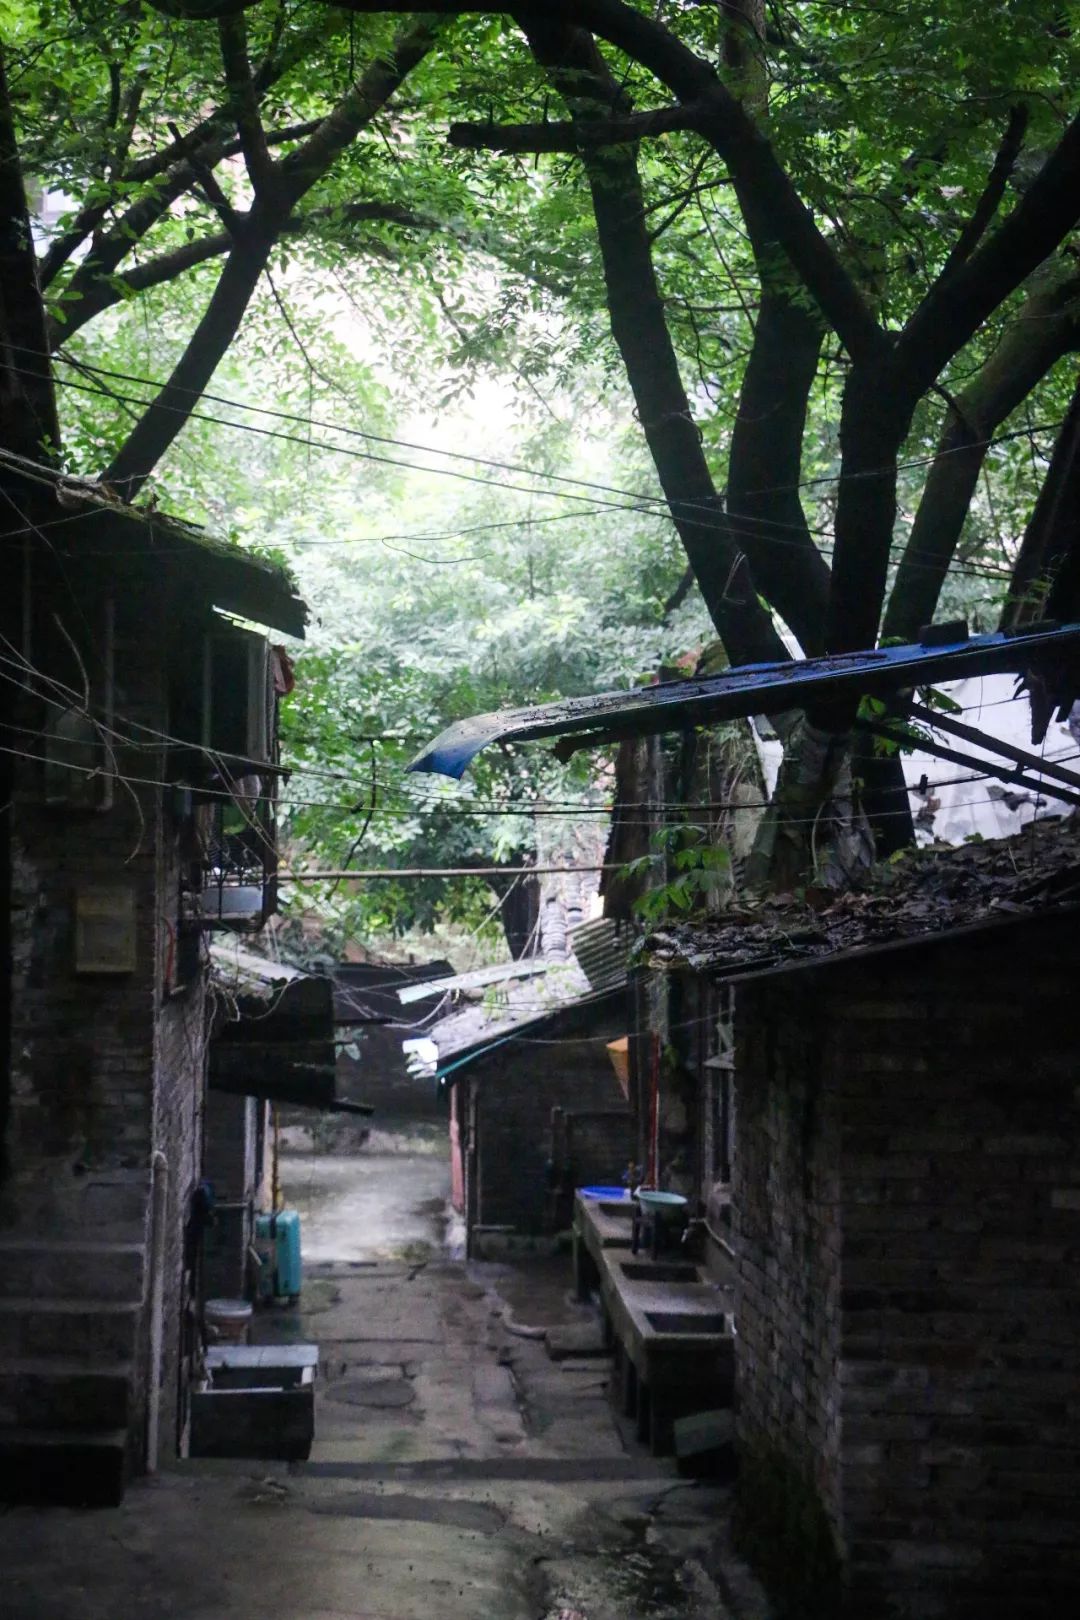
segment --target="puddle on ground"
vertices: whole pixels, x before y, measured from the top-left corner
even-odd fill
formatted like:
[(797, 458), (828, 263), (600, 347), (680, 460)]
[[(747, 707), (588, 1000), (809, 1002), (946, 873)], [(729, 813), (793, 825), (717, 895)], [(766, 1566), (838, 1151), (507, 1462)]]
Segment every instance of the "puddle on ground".
[(390, 1379), (347, 1380), (331, 1384), (324, 1392), (324, 1398), (339, 1403), (373, 1408), (390, 1409), (411, 1406), (416, 1400), (415, 1388), (402, 1377)]

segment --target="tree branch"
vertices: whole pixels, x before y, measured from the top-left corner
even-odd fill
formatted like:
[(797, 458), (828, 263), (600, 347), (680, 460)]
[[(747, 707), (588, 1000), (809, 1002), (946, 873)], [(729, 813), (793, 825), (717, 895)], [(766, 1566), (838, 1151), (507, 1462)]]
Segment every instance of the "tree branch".
[(910, 640), (931, 620), (950, 565), (955, 554), (994, 432), (1030, 393), (1061, 357), (1080, 345), (1080, 271), (1061, 276), (1059, 264), (1052, 279), (1033, 288), (1014, 322), (1006, 329), (996, 350), (955, 401), (947, 416), (891, 592), (883, 624), (883, 636)]
[(905, 327), (896, 347), (896, 360), (907, 375), (909, 389), (918, 397), (1001, 303), (1054, 251), (1080, 218), (1080, 114), (1070, 124), (1017, 205), (989, 239), (947, 277), (940, 275)]
[(282, 196), (287, 202), (286, 214), (322, 176), (337, 157), (395, 94), (406, 77), (431, 51), (444, 25), (438, 18), (424, 17), (401, 33), (386, 58), (372, 63), (308, 140), (282, 160), (278, 168)]
[(940, 273), (947, 278), (968, 259), (984, 235), (997, 212), (1020, 152), (1029, 119), (1029, 109), (1024, 103), (1011, 109), (1004, 134), (985, 186), (968, 220), (962, 229)]
[[(96, 316), (137, 294), (170, 281), (205, 262), (228, 253), (236, 239), (231, 230), (212, 233), (162, 252), (122, 274), (99, 279), (86, 291), (74, 309), (68, 306), (64, 323), (54, 322), (49, 327), (49, 346), (52, 351)], [(566, 297), (572, 288), (519, 267), (509, 249), (483, 236), (474, 238), (458, 228), (395, 203), (361, 202), (344, 205), (333, 205), (293, 215), (280, 229), (280, 235), (303, 235), (322, 226), (330, 226), (332, 233), (340, 227), (380, 223), (431, 234), (443, 231), (464, 246), (496, 258), (557, 296)], [(374, 238), (350, 243), (351, 248), (396, 262), (398, 257), (390, 246)]]
[(203, 316), (166, 384), (149, 406), (103, 476), (129, 500), (133, 498), (184, 425), (236, 333), (275, 244), (301, 199), (325, 174), (340, 153), (396, 92), (407, 75), (427, 54), (441, 28), (438, 20), (425, 19), (402, 31), (386, 61), (374, 62), (303, 145), (277, 164), (271, 191), (257, 197), (235, 242)]
[[(219, 107), (184, 135), (180, 135), (167, 145), (126, 164), (118, 179), (129, 185), (153, 180), (193, 153), (202, 153), (204, 162), (211, 161), (204, 149), (224, 139), (228, 142), (213, 159), (213, 163), (240, 150), (239, 143), (228, 139), (232, 131), (232, 124), (226, 112)], [(52, 243), (42, 259), (40, 269), (41, 286), (46, 289), (90, 232), (95, 231), (119, 197), (107, 194), (103, 199), (83, 208), (62, 236)], [(302, 60), (306, 51), (321, 38), (324, 30), (314, 29), (293, 37), (280, 57), (273, 45), (254, 76), (254, 88), (259, 99), (292, 67)], [(317, 118), (267, 137), (268, 145), (309, 136), (322, 123)]]
[(675, 131), (697, 129), (700, 110), (696, 105), (664, 107), (619, 118), (597, 118), (576, 125), (574, 120), (503, 126), (462, 122), (450, 124), (448, 135), (449, 145), (464, 149), (497, 151), (509, 154), (524, 153), (579, 153), (582, 149), (625, 144)]
[[(620, 0), (534, 0), (528, 5), (485, 4), (480, 0), (428, 0), (425, 9), (429, 15), (497, 14), (511, 10), (522, 24), (560, 23), (596, 34), (650, 71), (684, 104), (701, 106), (701, 130), (737, 180), (759, 196), (772, 233), (853, 359), (887, 364), (892, 348), (847, 270), (818, 227), (772, 147), (752, 117), (720, 79), (711, 63), (701, 58), (658, 18)], [(218, 16), (245, 9), (245, 0), (153, 0), (158, 7), (191, 17)], [(337, 0), (339, 9), (364, 14), (414, 12), (416, 0)]]
[(219, 24), (219, 39), (229, 101), (227, 109), (235, 121), (249, 179), (257, 196), (270, 190), (274, 181), (274, 171), (262, 122), (248, 54), (246, 26), (242, 14), (222, 19)]
[[(604, 272), (612, 332), (624, 362), (642, 426), (670, 512), (709, 611), (732, 663), (785, 659), (788, 654), (757, 594), (746, 547), (735, 538), (713, 480), (678, 366), (655, 273), (636, 154), (632, 145), (598, 148), (586, 136), (581, 150), (590, 188)], [(586, 31), (538, 19), (525, 8), (517, 16), (537, 61), (567, 105), (574, 123), (585, 130), (598, 108), (606, 112), (619, 99), (619, 89), (594, 41)]]

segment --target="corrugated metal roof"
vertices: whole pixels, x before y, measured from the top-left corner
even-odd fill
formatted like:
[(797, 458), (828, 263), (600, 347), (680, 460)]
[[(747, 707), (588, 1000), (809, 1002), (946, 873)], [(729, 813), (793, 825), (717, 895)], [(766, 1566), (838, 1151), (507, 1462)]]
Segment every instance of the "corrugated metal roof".
[(409, 770), (438, 772), (459, 779), (477, 753), (493, 741), (524, 741), (573, 736), (595, 741), (681, 729), (759, 714), (776, 714), (840, 696), (886, 695), (900, 688), (1004, 670), (1024, 671), (1033, 664), (1054, 670), (1064, 688), (1054, 700), (1073, 702), (1076, 677), (1067, 657), (1080, 645), (1080, 624), (981, 635), (932, 645), (910, 644), (781, 663), (745, 665), (714, 676), (676, 681), (475, 716), (449, 727), (411, 763)]
[(416, 1010), (406, 1012), (398, 998), (398, 991), (407, 986), (416, 988), (419, 1001), (431, 1001), (442, 993), (435, 982), (452, 974), (453, 968), (448, 960), (441, 959), (422, 963), (392, 964), (360, 963), (336, 963), (332, 970), (335, 986), (335, 1018), (339, 1024), (362, 1024), (393, 1025), (404, 1030), (411, 1029), (419, 1014)]
[[(629, 935), (619, 935), (614, 924), (605, 919), (576, 928), (572, 936), (575, 953), (566, 960), (538, 963), (539, 972), (527, 979), (506, 978), (501, 985), (491, 986), (480, 1001), (458, 1008), (426, 1031), (438, 1050), (438, 1067), (440, 1071), (505, 1040), (575, 1006), (581, 1006), (619, 989), (626, 982)], [(579, 946), (585, 957), (577, 955)]]
[(528, 978), (545, 973), (548, 965), (542, 958), (531, 957), (523, 959), (495, 964), (487, 967), (457, 974), (452, 974), (422, 986), (415, 985), (399, 988), (396, 992), (399, 1001), (404, 1005), (433, 994), (478, 989), (505, 983), (511, 980)]
[(628, 954), (634, 938), (629, 929), (622, 929), (613, 919), (601, 918), (576, 928), (569, 937), (572, 952), (584, 971), (592, 990), (598, 992), (617, 988), (626, 982)]

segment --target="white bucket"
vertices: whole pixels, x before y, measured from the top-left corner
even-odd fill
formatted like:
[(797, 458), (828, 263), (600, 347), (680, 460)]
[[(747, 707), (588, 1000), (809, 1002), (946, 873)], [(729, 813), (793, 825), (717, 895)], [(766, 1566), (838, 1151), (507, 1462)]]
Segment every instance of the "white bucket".
[(243, 1300), (215, 1299), (206, 1301), (204, 1308), (204, 1320), (208, 1340), (213, 1343), (247, 1344), (253, 1311), (251, 1304)]

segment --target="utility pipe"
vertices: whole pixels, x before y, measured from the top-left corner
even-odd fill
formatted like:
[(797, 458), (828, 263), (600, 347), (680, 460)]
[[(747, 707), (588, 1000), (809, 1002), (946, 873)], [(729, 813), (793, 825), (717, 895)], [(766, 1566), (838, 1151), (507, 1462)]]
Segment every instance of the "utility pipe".
[(169, 1167), (167, 1158), (161, 1150), (153, 1150), (150, 1162), (152, 1185), (149, 1382), (147, 1412), (145, 1466), (148, 1474), (157, 1472), (159, 1433), (161, 1380), (164, 1331), (164, 1272), (166, 1221)]

